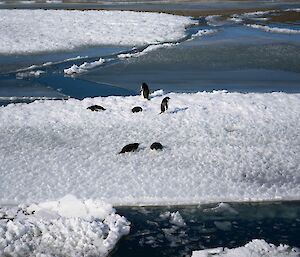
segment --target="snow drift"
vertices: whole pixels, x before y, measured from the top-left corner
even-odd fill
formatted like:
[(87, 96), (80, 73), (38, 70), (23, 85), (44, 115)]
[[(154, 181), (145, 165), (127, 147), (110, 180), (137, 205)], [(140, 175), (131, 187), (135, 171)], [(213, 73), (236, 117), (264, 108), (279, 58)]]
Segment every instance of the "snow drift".
[(78, 256), (96, 256), (98, 257), (107, 256), (116, 244), (120, 237), (129, 233), (129, 222), (123, 217), (119, 216), (111, 206), (99, 201), (94, 201), (90, 200), (82, 201), (71, 195), (68, 195), (58, 201), (47, 202), (38, 204), (24, 205), (14, 208), (10, 207), (6, 209), (2, 207), (0, 211), (0, 256), (30, 256), (34, 257), (39, 256), (47, 257), (54, 256), (70, 256), (74, 257)]
[(192, 257), (208, 257), (212, 256), (216, 257), (220, 256), (225, 257), (296, 257), (300, 255), (300, 250), (296, 248), (292, 248), (287, 245), (279, 245), (278, 247), (272, 244), (268, 244), (266, 241), (262, 240), (255, 239), (248, 243), (244, 246), (233, 249), (223, 248), (219, 248), (196, 251), (193, 252)]

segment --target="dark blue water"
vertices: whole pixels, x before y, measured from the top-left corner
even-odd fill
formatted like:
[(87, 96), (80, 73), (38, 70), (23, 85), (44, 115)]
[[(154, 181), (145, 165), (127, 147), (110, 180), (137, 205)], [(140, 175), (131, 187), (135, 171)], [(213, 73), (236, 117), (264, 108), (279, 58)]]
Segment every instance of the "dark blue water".
[[(98, 60), (102, 57), (106, 58), (110, 58), (119, 53), (130, 51), (131, 47), (107, 46), (82, 49), (72, 53), (67, 52), (53, 53), (48, 53), (32, 55), (4, 56), (0, 56), (0, 105), (5, 105), (18, 102), (29, 103), (42, 97), (50, 99), (65, 99), (71, 97), (81, 99), (88, 97), (118, 95), (122, 96), (135, 94), (135, 91), (114, 86), (105, 83), (83, 80), (77, 77), (65, 76), (63, 70), (75, 64), (81, 65), (84, 62), (92, 62)], [(41, 76), (37, 77), (31, 76), (18, 79), (17, 73), (24, 73), (37, 70), (41, 70), (45, 72)], [(36, 64), (37, 68), (29, 68)]]
[[(263, 239), (267, 242), (277, 245), (282, 244), (286, 244), (296, 247), (300, 247), (300, 202), (276, 202), (274, 203), (231, 203), (224, 208), (218, 204), (194, 206), (148, 207), (122, 207), (116, 208), (118, 213), (125, 216), (131, 223), (131, 230), (129, 235), (122, 239), (113, 253), (112, 257), (122, 257), (126, 256), (135, 257), (150, 257), (170, 256), (174, 257), (191, 256), (192, 251), (197, 250), (220, 247), (224, 247), (233, 248), (243, 246), (250, 241), (254, 239)], [(177, 212), (178, 210), (186, 225), (180, 226), (170, 223), (170, 219), (163, 215), (167, 212)]]

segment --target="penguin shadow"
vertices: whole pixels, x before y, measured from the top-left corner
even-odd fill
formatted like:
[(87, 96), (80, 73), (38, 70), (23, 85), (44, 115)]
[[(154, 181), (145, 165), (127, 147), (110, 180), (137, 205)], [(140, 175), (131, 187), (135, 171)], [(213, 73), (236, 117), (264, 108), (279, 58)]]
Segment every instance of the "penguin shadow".
[(175, 109), (169, 112), (169, 113), (173, 113), (172, 114), (180, 112), (185, 111), (189, 108), (187, 107), (181, 107), (183, 108), (176, 107)]

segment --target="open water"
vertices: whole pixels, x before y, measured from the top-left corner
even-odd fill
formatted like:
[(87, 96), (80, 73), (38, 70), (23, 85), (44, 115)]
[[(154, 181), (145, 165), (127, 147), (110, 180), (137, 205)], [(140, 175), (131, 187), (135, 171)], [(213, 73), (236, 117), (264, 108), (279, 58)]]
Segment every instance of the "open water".
[[(277, 245), (282, 244), (286, 244), (296, 247), (300, 247), (300, 207), (299, 202), (276, 202), (272, 203), (234, 203), (201, 205), (197, 206), (133, 207), (122, 207), (116, 208), (118, 213), (124, 215), (131, 223), (131, 230), (129, 235), (122, 239), (113, 253), (112, 257), (122, 257), (126, 256), (135, 257), (143, 256), (150, 257), (173, 256), (171, 257), (191, 256), (192, 251), (206, 249), (221, 247), (234, 248), (242, 246), (254, 239), (263, 239), (267, 242)], [(183, 224), (170, 221), (168, 214), (179, 212), (183, 220)]]

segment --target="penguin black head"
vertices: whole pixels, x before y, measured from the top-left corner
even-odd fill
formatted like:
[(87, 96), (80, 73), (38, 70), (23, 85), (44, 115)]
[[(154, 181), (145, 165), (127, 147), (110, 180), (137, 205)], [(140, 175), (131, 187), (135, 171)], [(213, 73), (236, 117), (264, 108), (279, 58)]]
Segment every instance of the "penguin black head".
[(149, 89), (148, 85), (144, 82), (142, 84), (142, 88), (145, 89)]

